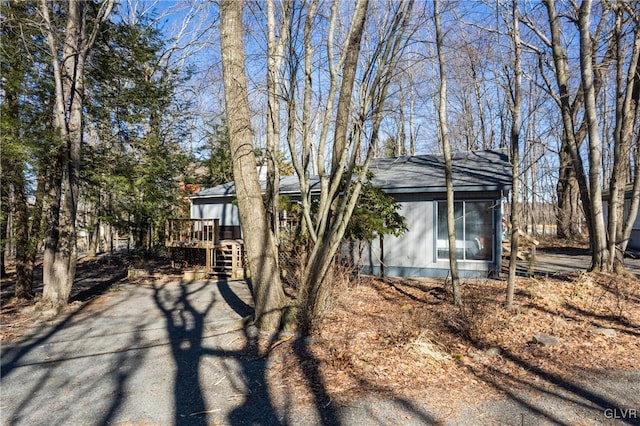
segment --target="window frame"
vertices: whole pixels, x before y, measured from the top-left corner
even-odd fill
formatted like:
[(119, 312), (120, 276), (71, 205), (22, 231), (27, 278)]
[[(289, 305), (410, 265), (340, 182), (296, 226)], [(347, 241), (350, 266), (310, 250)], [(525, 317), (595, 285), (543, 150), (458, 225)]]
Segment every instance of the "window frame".
[[(462, 227), (463, 235), (459, 239), (456, 234), (456, 240), (461, 239), (465, 241), (467, 230), (466, 222), (467, 210), (466, 203), (489, 203), (491, 211), (491, 221), (490, 225), (492, 232), (491, 238), (492, 244), (490, 248), (490, 259), (468, 259), (466, 250), (462, 250), (463, 256), (458, 256), (458, 261), (491, 263), (495, 262), (496, 226), (495, 228), (496, 219), (495, 215), (496, 201), (488, 199), (463, 199), (461, 200), (454, 200), (454, 205), (457, 203), (462, 203)], [(446, 207), (447, 200), (434, 200), (434, 239), (433, 243), (434, 251), (434, 262), (443, 261), (449, 262), (448, 247), (446, 249), (447, 255), (444, 257), (439, 257), (438, 241), (439, 231), (439, 206), (442, 202)]]

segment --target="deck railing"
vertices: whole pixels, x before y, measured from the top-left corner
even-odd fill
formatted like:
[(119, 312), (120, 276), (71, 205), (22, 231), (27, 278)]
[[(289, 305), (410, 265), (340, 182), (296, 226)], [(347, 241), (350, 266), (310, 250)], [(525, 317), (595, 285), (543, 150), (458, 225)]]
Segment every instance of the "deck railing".
[(166, 229), (166, 245), (169, 247), (212, 247), (218, 244), (219, 240), (219, 219), (168, 219)]

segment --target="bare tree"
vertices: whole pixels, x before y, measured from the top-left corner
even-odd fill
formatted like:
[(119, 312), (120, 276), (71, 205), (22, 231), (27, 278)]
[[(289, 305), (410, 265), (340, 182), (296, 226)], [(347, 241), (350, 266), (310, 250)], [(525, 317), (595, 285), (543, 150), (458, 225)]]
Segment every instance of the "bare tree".
[(589, 186), (591, 222), (592, 267), (602, 268), (609, 263), (610, 252), (607, 247), (607, 239), (604, 221), (601, 178), (601, 144), (596, 107), (596, 95), (594, 86), (593, 57), (593, 45), (590, 32), (591, 0), (584, 0), (580, 7), (578, 17), (578, 25), (580, 33), (580, 66), (585, 108), (585, 116), (588, 130)]
[(274, 330), (279, 326), (281, 315), (280, 310), (284, 297), (277, 261), (277, 249), (272, 232), (268, 224), (257, 174), (251, 131), (251, 119), (244, 62), (242, 31), (243, 2), (234, 0), (222, 0), (220, 4), (220, 41), (222, 58), (226, 113), (232, 153), (234, 179), (249, 268), (251, 273), (255, 306), (255, 322), (261, 329)]
[[(358, 0), (355, 6), (351, 27), (347, 38), (342, 61), (342, 77), (338, 100), (333, 140), (333, 151), (330, 175), (326, 171), (323, 160), (318, 162), (322, 191), (318, 211), (319, 225), (313, 230), (316, 240), (303, 274), (301, 286), (301, 298), (303, 313), (303, 329), (310, 329), (313, 323), (324, 311), (329, 289), (325, 284), (325, 278), (331, 262), (341, 240), (350, 214), (357, 199), (361, 183), (357, 181), (354, 190), (354, 196), (348, 197), (351, 180), (343, 185), (342, 179), (348, 160), (349, 149), (348, 140), (349, 117), (351, 112), (353, 92), (361, 41), (364, 29), (369, 0)], [(347, 175), (353, 172), (355, 160), (353, 155)], [(328, 126), (326, 121), (323, 130), (326, 134)], [(322, 144), (317, 153), (325, 151)], [(335, 70), (332, 78), (336, 78)], [(321, 139), (321, 144), (326, 143)]]
[[(615, 25), (613, 33), (616, 48), (615, 77), (616, 94), (615, 99), (615, 124), (613, 133), (614, 153), (613, 164), (611, 168), (609, 188), (610, 201), (609, 202), (607, 235), (609, 239), (608, 248), (610, 255), (610, 269), (620, 273), (624, 262), (624, 255), (640, 202), (640, 162), (639, 131), (636, 126), (640, 107), (640, 34), (640, 17), (637, 10), (624, 3), (620, 3), (614, 8), (615, 18)], [(635, 30), (630, 50), (623, 45), (624, 30), (623, 23), (626, 16)], [(627, 181), (632, 182), (629, 209), (625, 216), (625, 185)], [(625, 50), (629, 51), (627, 70), (625, 71)], [(631, 172), (632, 157), (635, 168), (632, 176)], [(634, 125), (636, 134), (634, 142)]]
[(441, 23), (441, 17), (440, 4), (439, 0), (434, 0), (434, 18), (440, 77), (439, 106), (438, 110), (440, 137), (444, 156), (447, 204), (447, 216), (448, 246), (451, 276), (454, 303), (457, 307), (462, 305), (462, 297), (460, 287), (460, 281), (457, 261), (454, 208), (455, 207), (452, 168), (452, 160), (451, 147), (449, 139), (447, 113), (447, 91), (446, 60), (444, 52), (443, 37)]
[[(288, 132), (287, 139), (294, 169), (299, 179), (304, 233), (309, 241), (309, 251), (299, 285), (299, 298), (302, 314), (302, 328), (309, 329), (325, 310), (333, 286), (328, 273), (366, 178), (369, 162), (377, 146), (388, 93), (400, 56), (407, 43), (405, 33), (413, 4), (412, 0), (387, 3), (383, 13), (369, 6), (368, 0), (360, 0), (348, 9), (353, 12), (341, 49), (335, 46), (341, 3), (337, 0), (332, 3), (328, 20), (324, 22), (317, 12), (319, 2), (313, 1), (307, 5), (302, 48), (302, 52), (293, 52), (290, 59), (302, 58), (301, 66), (294, 61), (290, 62), (289, 72), (300, 72), (302, 79), (290, 74), (287, 88)], [(315, 59), (318, 51), (314, 42), (314, 30), (320, 23), (326, 23), (327, 36), (322, 39), (326, 54), (326, 68), (318, 70)], [(316, 164), (319, 182), (319, 194), (312, 204), (311, 188), (312, 182), (311, 167)], [(302, 87), (301, 107), (296, 106), (294, 92), (299, 81)], [(378, 24), (372, 32), (366, 33), (368, 19)], [(318, 109), (311, 108), (314, 95), (322, 100)], [(367, 50), (361, 48), (364, 33), (369, 35)], [(327, 80), (315, 79), (317, 73), (325, 74)], [(299, 129), (300, 139), (292, 129)]]
[[(577, 132), (574, 126), (578, 118), (578, 112), (581, 108), (584, 99), (580, 95), (581, 89), (577, 90), (573, 97), (571, 91), (571, 79), (568, 53), (563, 45), (561, 19), (556, 8), (555, 0), (545, 1), (550, 33), (550, 37), (531, 22), (527, 17), (523, 17), (523, 22), (536, 34), (547, 48), (551, 49), (553, 58), (554, 74), (557, 90), (554, 90), (553, 85), (548, 81), (542, 69), (544, 61), (540, 59), (541, 74), (544, 78), (550, 93), (560, 108), (563, 128), (561, 147), (559, 151), (559, 176), (557, 184), (557, 233), (559, 238), (580, 238), (581, 232), (575, 218), (581, 214), (579, 203), (582, 195), (588, 191), (586, 179), (578, 174), (582, 167), (582, 160), (574, 155), (578, 152), (586, 136), (586, 125), (579, 126)], [(585, 217), (590, 217), (589, 206), (582, 203)]]
[[(637, 103), (637, 70), (638, 38), (637, 11), (622, 4), (604, 4), (599, 8), (601, 15), (591, 34), (592, 1), (583, 1), (578, 9), (576, 22), (580, 38), (580, 89), (572, 103), (569, 93), (569, 69), (566, 52), (562, 46), (562, 35), (559, 22), (561, 18), (554, 0), (546, 0), (551, 36), (550, 40), (535, 27), (530, 26), (553, 51), (554, 72), (558, 89), (557, 101), (560, 106), (563, 124), (563, 137), (566, 141), (565, 147), (575, 171), (583, 207), (587, 218), (592, 256), (591, 270), (622, 271), (623, 254), (628, 238), (625, 233), (635, 218), (633, 208), (627, 216), (626, 223), (622, 226), (620, 209), (624, 195), (621, 184), (629, 174), (623, 152), (631, 153), (631, 142), (634, 138), (632, 130), (620, 133), (621, 128), (633, 129), (638, 112)], [(601, 121), (597, 113), (597, 101), (605, 76), (605, 71), (612, 61), (616, 64), (616, 129), (614, 133), (614, 163), (611, 169), (614, 175), (610, 181), (610, 211), (606, 228), (602, 200)], [(629, 23), (627, 34), (631, 34), (633, 39), (628, 48), (622, 48), (619, 27), (621, 19), (608, 20), (608, 13), (623, 13)], [(606, 37), (608, 45), (604, 54), (598, 56), (594, 53), (608, 32), (607, 24), (614, 21), (613, 37)], [(588, 138), (588, 175), (580, 153), (580, 141)], [(583, 106), (583, 122), (576, 127), (576, 118), (581, 110)], [(623, 79), (622, 63), (629, 63), (625, 77)], [(602, 58), (600, 62), (595, 61), (596, 56)], [(632, 202), (638, 194), (633, 192)]]
[(58, 3), (52, 3), (42, 0), (40, 4), (40, 11), (43, 21), (43, 31), (49, 47), (55, 87), (55, 104), (54, 115), (55, 130), (58, 138), (57, 157), (49, 186), (49, 210), (47, 220), (48, 226), (43, 264), (43, 291), (42, 306), (58, 309), (67, 304), (74, 278), (77, 260), (76, 245), (76, 222), (80, 174), (80, 153), (83, 137), (84, 76), (86, 60), (101, 25), (110, 14), (114, 1), (106, 0), (96, 5), (97, 10), (92, 10), (95, 4), (79, 0), (70, 0), (66, 5), (66, 25), (63, 30), (56, 27), (51, 17), (50, 9), (58, 7)]
[(282, 17), (278, 38), (276, 34), (276, 18), (274, 0), (267, 0), (267, 86), (267, 125), (266, 140), (267, 177), (266, 200), (267, 217), (277, 245), (279, 242), (279, 184), (280, 174), (279, 167), (280, 117), (280, 78), (283, 59), (284, 48), (287, 43), (291, 18), (291, 11), (292, 5), (290, 0), (284, 1), (282, 9)]
[(519, 225), (519, 204), (518, 200), (520, 195), (519, 186), (519, 166), (520, 156), (519, 152), (520, 132), (520, 117), (522, 101), (522, 66), (521, 62), (522, 50), (519, 27), (519, 13), (517, 0), (512, 0), (512, 21), (511, 34), (514, 50), (513, 74), (510, 86), (511, 103), (510, 101), (512, 119), (510, 140), (511, 148), (511, 159), (513, 170), (511, 200), (511, 231), (510, 242), (511, 246), (509, 266), (509, 271), (506, 301), (507, 308), (511, 308), (513, 304), (516, 275), (518, 245)]

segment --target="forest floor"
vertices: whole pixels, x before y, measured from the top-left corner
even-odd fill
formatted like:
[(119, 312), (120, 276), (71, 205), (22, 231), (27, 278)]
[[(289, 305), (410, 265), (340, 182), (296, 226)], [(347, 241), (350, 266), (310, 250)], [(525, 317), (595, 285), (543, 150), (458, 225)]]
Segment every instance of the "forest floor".
[[(284, 421), (276, 415), (263, 424), (293, 423), (358, 424), (364, 419), (379, 424), (640, 424), (640, 283), (639, 279), (587, 273), (574, 269), (546, 272), (517, 280), (514, 309), (504, 309), (505, 280), (466, 280), (463, 285), (464, 305), (460, 308), (451, 306), (449, 285), (441, 280), (419, 280), (345, 276), (332, 297), (332, 308), (309, 338), (290, 333), (259, 338), (245, 326), (245, 331), (234, 337), (226, 351), (240, 354), (239, 359), (252, 360), (250, 370), (260, 367), (259, 381), (272, 391), (269, 398), (278, 409), (298, 413)], [(0, 343), (13, 349), (42, 327), (54, 327), (66, 321), (64, 316), (83, 308), (85, 316), (128, 288), (143, 287), (180, 280), (180, 276), (160, 260), (148, 260), (120, 255), (79, 262), (78, 276), (69, 312), (56, 318), (43, 318), (26, 303), (10, 299), (12, 273), (2, 279)], [(575, 262), (585, 249), (561, 244), (539, 250), (540, 258), (553, 265), (554, 254), (569, 255)], [(244, 424), (236, 409), (226, 416), (208, 417), (210, 423)], [(128, 266), (147, 268), (151, 275), (133, 280), (126, 280)], [(233, 308), (239, 318), (250, 314), (250, 310)], [(164, 424), (164, 420), (151, 420), (137, 424)], [(174, 313), (182, 318), (185, 301)], [(640, 267), (636, 259), (630, 261), (633, 268)], [(3, 369), (8, 363), (3, 349)], [(566, 266), (566, 259), (557, 263)]]

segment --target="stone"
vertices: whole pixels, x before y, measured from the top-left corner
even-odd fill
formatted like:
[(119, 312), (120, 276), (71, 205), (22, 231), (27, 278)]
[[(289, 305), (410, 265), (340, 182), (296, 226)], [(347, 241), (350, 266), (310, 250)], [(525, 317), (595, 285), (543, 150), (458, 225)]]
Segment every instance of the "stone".
[(484, 355), (487, 357), (493, 357), (497, 356), (501, 354), (501, 349), (498, 347), (491, 347), (484, 352)]
[(615, 337), (617, 333), (616, 332), (613, 328), (609, 328), (595, 327), (595, 326), (591, 328), (591, 329), (593, 333), (603, 335), (607, 337)]
[(538, 333), (533, 336), (533, 341), (538, 344), (545, 346), (554, 346), (559, 344), (559, 339), (555, 336), (550, 335), (545, 333)]
[(476, 353), (470, 353), (469, 356), (472, 360), (476, 362), (480, 362), (482, 359), (481, 355), (480, 355)]

